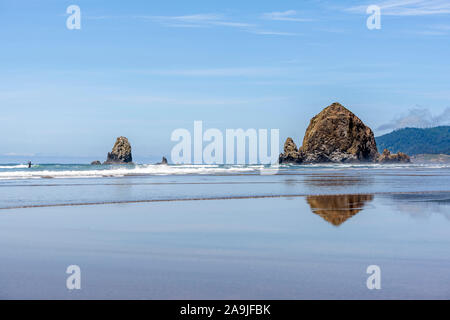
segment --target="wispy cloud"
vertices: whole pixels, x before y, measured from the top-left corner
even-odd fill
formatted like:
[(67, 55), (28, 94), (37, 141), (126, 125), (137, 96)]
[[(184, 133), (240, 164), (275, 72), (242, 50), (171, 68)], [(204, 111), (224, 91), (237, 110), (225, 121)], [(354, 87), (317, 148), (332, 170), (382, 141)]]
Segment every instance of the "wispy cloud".
[(369, 3), (366, 5), (361, 5), (355, 6), (345, 9), (345, 11), (353, 13), (366, 13), (366, 10), (369, 4), (374, 4), (380, 6), (382, 15), (401, 16), (420, 16), (427, 15), (446, 14), (450, 14), (450, 0), (390, 0), (378, 3)]
[[(269, 30), (257, 23), (238, 21), (233, 20), (223, 14), (211, 13), (201, 13), (197, 14), (170, 16), (142, 15), (112, 16), (88, 16), (87, 19), (93, 20), (116, 19), (140, 19), (154, 22), (166, 27), (183, 28), (200, 28), (225, 27), (234, 28), (241, 31), (259, 35), (290, 36), (296, 36), (301, 34), (293, 32), (274, 30)], [(311, 19), (299, 18), (295, 10), (291, 10), (283, 12), (275, 12), (263, 14), (262, 17), (267, 20), (296, 21), (311, 21)]]
[(196, 27), (219, 26), (241, 28), (247, 28), (255, 26), (249, 23), (232, 21), (226, 19), (223, 15), (215, 14), (207, 13), (209, 14), (195, 14), (191, 15), (171, 16), (134, 16), (137, 18), (148, 19), (153, 21), (158, 22), (166, 26), (177, 27)]
[(450, 25), (435, 25), (431, 27), (435, 29), (437, 30), (448, 31), (450, 31)]
[(228, 98), (216, 97), (212, 98), (174, 97), (162, 96), (144, 95), (146, 96), (136, 95), (128, 96), (120, 95), (118, 96), (112, 96), (108, 97), (111, 101), (118, 102), (123, 102), (129, 104), (142, 104), (148, 106), (154, 104), (158, 105), (163, 104), (178, 106), (184, 105), (195, 106), (220, 106), (227, 105), (225, 106), (256, 104), (269, 103), (284, 101), (288, 99), (287, 97), (274, 96), (241, 98)]
[(262, 16), (263, 19), (279, 21), (288, 21), (301, 22), (312, 21), (312, 19), (306, 18), (302, 18), (298, 16), (297, 11), (293, 10), (289, 10), (281, 12), (276, 12), (264, 13)]
[(397, 117), (393, 119), (389, 122), (378, 127), (377, 130), (390, 130), (403, 128), (408, 127), (416, 127), (421, 128), (432, 127), (442, 125), (450, 125), (450, 107), (447, 107), (442, 113), (434, 117), (431, 112), (426, 108), (416, 108), (412, 109), (406, 114)]
[(412, 29), (405, 30), (404, 32), (405, 34), (414, 35), (434, 37), (449, 37), (450, 35), (450, 25), (444, 25), (440, 24), (442, 25), (416, 25), (416, 28)]
[(203, 77), (240, 77), (245, 76), (250, 77), (254, 76), (258, 77), (263, 76), (268, 76), (283, 75), (291, 71), (291, 69), (283, 68), (257, 67), (232, 67), (228, 68), (213, 68), (191, 69), (148, 70), (147, 71), (137, 70), (135, 71), (139, 73), (166, 76), (180, 76)]
[(222, 26), (242, 28), (247, 28), (255, 25), (249, 23), (232, 21), (228, 20), (225, 16), (218, 14), (208, 13), (206, 14), (197, 14), (173, 16), (164, 16), (142, 15), (131, 15), (115, 16), (111, 15), (95, 16), (85, 16), (85, 19), (92, 20), (119, 19), (138, 19), (149, 20), (160, 23), (166, 26), (175, 27), (193, 27)]
[(257, 30), (252, 30), (248, 32), (250, 32), (255, 34), (264, 35), (268, 35), (285, 36), (297, 36), (302, 35), (298, 33), (286, 32), (273, 31)]
[(415, 32), (415, 34), (427, 36), (444, 36), (448, 34), (445, 32), (433, 30), (422, 30), (424, 31), (419, 31)]
[(417, 32), (418, 34), (434, 36), (441, 36), (450, 35), (450, 25), (431, 25), (433, 26), (428, 26), (427, 29), (420, 31)]
[[(103, 20), (117, 18), (114, 16), (93, 16), (87, 15), (82, 17), (84, 18), (82, 19), (93, 20)], [(63, 16), (65, 16), (64, 14)]]

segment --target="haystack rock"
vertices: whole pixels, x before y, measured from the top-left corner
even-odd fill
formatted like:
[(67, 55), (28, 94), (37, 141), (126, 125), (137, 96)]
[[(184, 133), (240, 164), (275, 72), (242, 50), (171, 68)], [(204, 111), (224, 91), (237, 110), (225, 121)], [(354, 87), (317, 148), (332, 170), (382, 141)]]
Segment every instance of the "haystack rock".
[[(361, 121), (357, 116), (340, 104), (336, 102), (325, 108), (321, 112), (311, 119), (310, 123), (305, 133), (302, 146), (295, 152), (296, 146), (292, 139), (288, 138), (285, 144), (284, 154), (280, 154), (279, 163), (318, 163), (335, 162), (339, 163), (348, 162), (377, 162), (379, 158), (373, 131)], [(403, 156), (398, 156), (399, 161), (406, 161)]]
[(111, 152), (109, 154), (108, 152), (107, 160), (103, 163), (106, 164), (123, 164), (132, 163), (132, 159), (131, 146), (127, 138), (120, 136), (122, 137), (118, 137)]
[(311, 119), (310, 123), (306, 131), (301, 149), (305, 155), (305, 162), (327, 162), (374, 161), (378, 154), (375, 139), (372, 130), (368, 127), (355, 115), (339, 103), (333, 103)]
[(382, 163), (400, 163), (398, 162), (408, 163), (410, 162), (410, 158), (407, 154), (400, 152), (396, 154), (391, 154), (389, 150), (385, 149), (384, 150), (382, 154), (378, 156), (377, 161), (377, 162)]

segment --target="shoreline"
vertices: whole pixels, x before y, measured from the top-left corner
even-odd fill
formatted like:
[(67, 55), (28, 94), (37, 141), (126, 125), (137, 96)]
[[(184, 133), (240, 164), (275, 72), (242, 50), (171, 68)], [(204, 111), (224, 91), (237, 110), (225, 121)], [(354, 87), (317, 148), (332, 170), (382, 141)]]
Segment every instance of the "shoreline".
[[(0, 171), (0, 182), (5, 181), (47, 180), (60, 179), (91, 179), (139, 177), (156, 177), (185, 176), (198, 177), (213, 176), (222, 177), (245, 176), (261, 176), (261, 168), (250, 167), (222, 168), (219, 167), (215, 168), (202, 167), (196, 168), (185, 168), (172, 166), (173, 169), (189, 170), (190, 172), (175, 171), (171, 172), (128, 172), (120, 168), (115, 169), (97, 170), (82, 170), (64, 171), (60, 170), (48, 171), (16, 171), (12, 172), (4, 171)], [(433, 176), (438, 174), (423, 173), (424, 171), (443, 170), (450, 170), (450, 165), (444, 164), (420, 165), (409, 164), (409, 165), (389, 165), (363, 166), (318, 166), (286, 167), (277, 168), (278, 172), (269, 175), (274, 176), (323, 176), (330, 173), (336, 173), (348, 171), (353, 172), (360, 170), (368, 170), (377, 175), (408, 176)], [(399, 172), (391, 173), (383, 172), (383, 170), (410, 170), (414, 172), (400, 173)], [(210, 172), (193, 172), (196, 170), (212, 171)], [(230, 170), (230, 172), (225, 171)]]
[(0, 207), (0, 211), (4, 210), (23, 209), (41, 208), (60, 207), (94, 206), (103, 205), (126, 204), (154, 203), (169, 202), (203, 201), (220, 200), (234, 200), (257, 199), (293, 198), (313, 196), (329, 196), (368, 195), (366, 194), (375, 195), (405, 195), (412, 194), (410, 195), (433, 194), (446, 193), (450, 194), (450, 190), (440, 190), (438, 191), (415, 191), (391, 192), (349, 193), (327, 194), (293, 194), (263, 195), (216, 197), (181, 198), (179, 199), (156, 199), (134, 200), (112, 201), (90, 202), (51, 204), (28, 205), (22, 206)]

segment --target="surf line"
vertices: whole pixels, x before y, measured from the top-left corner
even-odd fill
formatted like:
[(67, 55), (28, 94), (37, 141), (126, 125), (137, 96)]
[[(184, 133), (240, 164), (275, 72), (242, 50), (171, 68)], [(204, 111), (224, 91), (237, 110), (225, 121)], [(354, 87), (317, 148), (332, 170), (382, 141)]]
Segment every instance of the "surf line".
[(124, 204), (154, 203), (165, 202), (201, 201), (214, 200), (232, 200), (255, 199), (278, 198), (291, 198), (311, 196), (333, 196), (356, 195), (392, 195), (425, 194), (446, 193), (450, 193), (450, 190), (440, 190), (436, 191), (432, 191), (388, 192), (376, 192), (356, 193), (334, 194), (293, 194), (263, 195), (241, 196), (206, 197), (192, 198), (168, 199), (157, 199), (135, 200), (111, 201), (76, 203), (45, 204), (4, 207), (0, 207), (0, 210), (22, 209), (33, 208), (60, 207), (82, 206), (101, 205)]

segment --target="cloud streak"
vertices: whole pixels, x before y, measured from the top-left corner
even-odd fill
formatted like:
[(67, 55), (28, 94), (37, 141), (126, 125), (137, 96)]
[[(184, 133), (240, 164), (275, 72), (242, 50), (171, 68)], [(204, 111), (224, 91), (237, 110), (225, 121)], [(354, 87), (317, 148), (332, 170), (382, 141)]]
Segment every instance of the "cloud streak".
[(430, 26), (425, 30), (420, 31), (416, 32), (417, 34), (435, 36), (445, 36), (450, 34), (450, 25), (432, 25), (434, 26)]
[(192, 69), (182, 69), (164, 70), (160, 70), (136, 71), (136, 72), (155, 75), (168, 76), (178, 76), (201, 77), (243, 77), (241, 76), (252, 77), (269, 76), (284, 75), (292, 71), (291, 69), (283, 68), (259, 67), (231, 67), (229, 68), (214, 68)]
[(287, 97), (272, 97), (272, 96), (253, 98), (223, 98), (219, 97), (209, 98), (176, 97), (162, 96), (151, 96), (153, 95), (139, 96), (135, 95), (129, 96), (119, 95), (121, 96), (111, 96), (107, 98), (114, 102), (121, 102), (129, 104), (142, 104), (147, 106), (165, 104), (175, 106), (182, 106), (186, 105), (193, 106), (224, 106), (247, 105), (278, 102), (287, 100)]
[(378, 3), (369, 3), (366, 5), (353, 6), (344, 10), (351, 13), (356, 13), (365, 14), (367, 8), (369, 4), (373, 4), (378, 5), (381, 9), (382, 15), (399, 16), (420, 16), (429, 15), (446, 14), (450, 14), (450, 1), (446, 0), (391, 0)]
[(297, 11), (293, 10), (288, 10), (286, 11), (280, 12), (276, 12), (264, 13), (262, 16), (263, 19), (277, 21), (286, 21), (299, 22), (303, 22), (312, 21), (312, 19), (306, 18), (301, 18), (297, 16)]
[[(297, 33), (275, 30), (268, 30), (259, 24), (239, 21), (230, 20), (228, 17), (221, 14), (211, 13), (201, 13), (197, 14), (172, 16), (140, 15), (116, 16), (88, 16), (87, 19), (93, 20), (116, 19), (138, 19), (147, 20), (161, 25), (165, 27), (182, 28), (206, 28), (217, 27), (234, 28), (241, 31), (254, 34), (261, 35), (286, 36), (294, 36), (301, 35)], [(306, 19), (297, 17), (297, 12), (294, 10), (290, 10), (283, 12), (264, 13), (261, 17), (266, 20), (277, 21), (312, 21), (312, 19)]]
[(137, 18), (148, 19), (162, 24), (167, 26), (178, 27), (199, 27), (216, 26), (220, 26), (240, 28), (247, 28), (255, 26), (249, 23), (230, 21), (226, 20), (222, 15), (207, 13), (209, 14), (199, 14), (176, 16), (134, 16)]
[(297, 36), (302, 35), (298, 33), (286, 32), (270, 31), (260, 30), (252, 30), (251, 33), (262, 35), (268, 35), (285, 36)]

